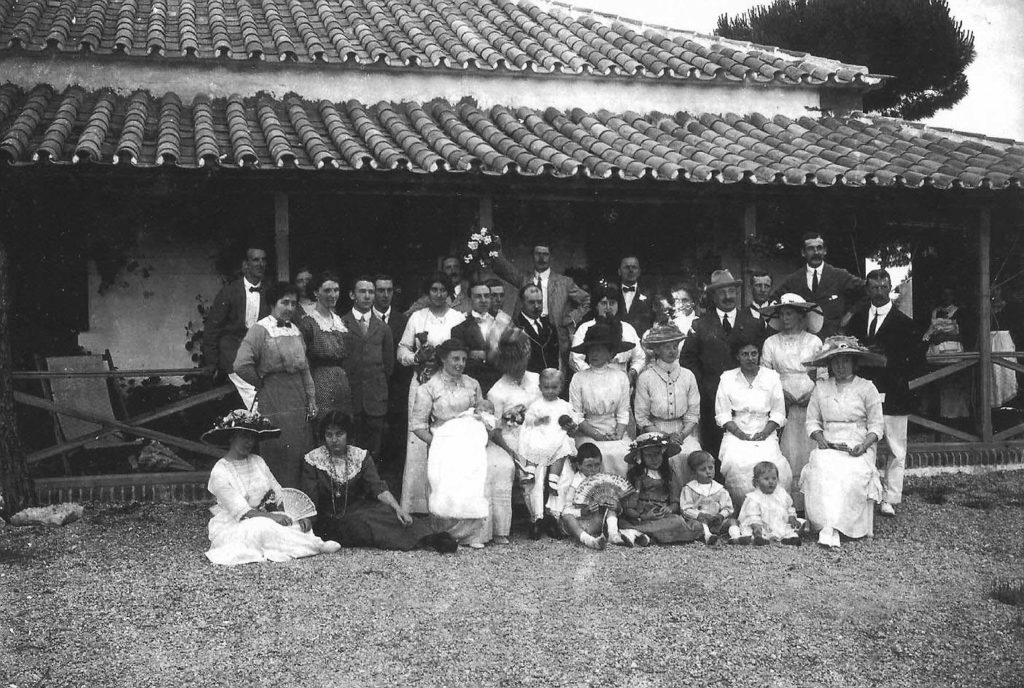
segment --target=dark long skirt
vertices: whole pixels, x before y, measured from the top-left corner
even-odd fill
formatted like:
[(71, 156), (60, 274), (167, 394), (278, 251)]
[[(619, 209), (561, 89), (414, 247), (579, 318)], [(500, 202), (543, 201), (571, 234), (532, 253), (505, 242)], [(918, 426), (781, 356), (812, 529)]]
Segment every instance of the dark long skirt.
[(657, 544), (683, 544), (692, 542), (703, 538), (703, 529), (698, 522), (688, 522), (681, 516), (676, 513), (650, 521), (642, 522), (636, 522), (624, 519), (620, 519), (619, 525), (620, 529), (631, 528), (646, 534)]
[(409, 551), (421, 546), (421, 541), (435, 532), (430, 525), (429, 519), (414, 517), (414, 522), (408, 526), (404, 526), (398, 519), (393, 509), (386, 505), (378, 502), (352, 508), (343, 516), (319, 516), (313, 531), (323, 539), (335, 540), (345, 547), (367, 547), (388, 550)]
[(279, 438), (261, 441), (259, 452), (282, 487), (298, 487), (300, 467), (304, 456), (312, 447), (312, 431), (306, 418), (307, 408), (305, 390), (300, 373), (273, 373), (264, 377), (264, 386), (259, 390), (257, 398), (259, 411), (281, 430)]

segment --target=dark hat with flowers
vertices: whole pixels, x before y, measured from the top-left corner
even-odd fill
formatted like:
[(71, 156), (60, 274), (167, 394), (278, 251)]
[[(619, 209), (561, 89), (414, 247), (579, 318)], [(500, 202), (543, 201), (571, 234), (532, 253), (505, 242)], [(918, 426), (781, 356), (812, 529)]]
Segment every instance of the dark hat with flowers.
[(215, 422), (213, 427), (202, 435), (201, 439), (208, 444), (223, 447), (228, 445), (232, 436), (239, 431), (251, 432), (256, 435), (258, 439), (273, 438), (277, 437), (281, 434), (281, 430), (273, 425), (269, 419), (256, 411), (250, 411), (243, 409), (237, 409)]

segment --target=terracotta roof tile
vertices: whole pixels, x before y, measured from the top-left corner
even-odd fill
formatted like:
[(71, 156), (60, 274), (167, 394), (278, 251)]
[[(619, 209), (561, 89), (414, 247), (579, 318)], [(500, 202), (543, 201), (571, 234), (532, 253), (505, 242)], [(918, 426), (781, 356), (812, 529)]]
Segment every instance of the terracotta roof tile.
[(862, 67), (777, 49), (665, 28), (655, 29), (623, 18), (608, 22), (606, 16), (550, 2), (533, 4), (525, 0), (109, 0), (0, 0), (0, 50), (15, 48), (37, 53), (47, 50), (152, 56), (168, 59), (195, 58), (265, 59), (286, 61), (379, 64), (397, 68), (508, 70), (674, 79), (771, 81), (791, 85), (810, 82), (844, 84), (859, 88), (878, 81)]
[(424, 174), (465, 173), (637, 180), (641, 179), (857, 186), (867, 185), (951, 188), (1020, 188), (1024, 182), (1024, 146), (1016, 142), (945, 131), (876, 116), (772, 118), (760, 114), (648, 113), (494, 107), (484, 112), (467, 100), (454, 105), (440, 99), (429, 103), (311, 103), (292, 93), (279, 100), (268, 95), (213, 99), (198, 96), (190, 105), (171, 92), (155, 99), (142, 90), (129, 96), (74, 87), (58, 93), (45, 84), (27, 91), (9, 83), (0, 86), (0, 156), (12, 164), (127, 163), (141, 167), (165, 165), (193, 168), (210, 165), (292, 167), (300, 169), (401, 170)]

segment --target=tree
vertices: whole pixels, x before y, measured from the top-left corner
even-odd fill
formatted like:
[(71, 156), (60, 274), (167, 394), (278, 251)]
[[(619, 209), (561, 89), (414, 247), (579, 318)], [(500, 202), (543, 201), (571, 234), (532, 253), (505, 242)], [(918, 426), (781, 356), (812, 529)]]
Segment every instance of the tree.
[(0, 237), (0, 495), (5, 503), (0, 504), (0, 512), (9, 516), (35, 503), (35, 494), (18, 435), (15, 417), (9, 323), (8, 257), (2, 237)]
[(964, 71), (975, 59), (974, 36), (951, 16), (946, 0), (775, 0), (769, 5), (756, 7), (733, 18), (724, 14), (719, 17), (716, 34), (724, 37), (771, 45), (869, 67), (872, 73), (891, 75), (881, 88), (864, 94), (864, 106), (866, 110), (911, 120), (926, 118), (959, 102), (968, 93), (968, 84)]

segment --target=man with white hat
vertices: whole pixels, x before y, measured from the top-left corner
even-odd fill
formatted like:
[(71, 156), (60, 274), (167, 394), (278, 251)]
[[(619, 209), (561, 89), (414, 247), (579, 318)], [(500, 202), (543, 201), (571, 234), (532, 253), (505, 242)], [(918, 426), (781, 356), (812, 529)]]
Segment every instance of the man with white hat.
[(713, 272), (706, 291), (714, 306), (693, 322), (692, 333), (685, 341), (680, 357), (680, 364), (690, 370), (696, 378), (700, 389), (701, 403), (701, 446), (717, 456), (722, 437), (722, 430), (716, 425), (714, 407), (719, 380), (722, 373), (738, 366), (730, 351), (729, 339), (738, 337), (761, 344), (761, 321), (753, 317), (749, 309), (737, 309), (740, 281), (733, 278), (730, 270), (722, 269)]

